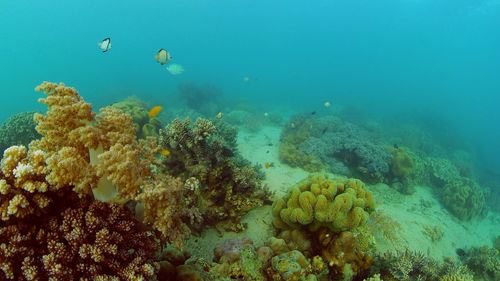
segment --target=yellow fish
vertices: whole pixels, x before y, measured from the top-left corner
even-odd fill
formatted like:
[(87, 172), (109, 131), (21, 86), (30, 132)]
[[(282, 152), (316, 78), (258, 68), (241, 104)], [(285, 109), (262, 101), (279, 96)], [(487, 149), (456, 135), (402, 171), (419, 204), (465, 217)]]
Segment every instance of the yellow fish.
[(222, 112), (218, 112), (220, 113), (217, 113), (215, 117), (220, 119), (221, 118), (223, 117), (223, 113)]
[(163, 150), (159, 153), (163, 156), (167, 156), (170, 155), (170, 151), (166, 149)]
[(163, 65), (169, 62), (172, 58), (172, 57), (169, 52), (164, 49), (160, 49), (156, 55), (153, 57), (162, 65)]
[(148, 113), (149, 117), (153, 117), (157, 115), (161, 112), (162, 108), (162, 106), (157, 106), (153, 107)]
[(331, 105), (329, 101), (326, 101), (324, 104), (325, 107), (330, 107), (330, 105)]
[(265, 167), (267, 170), (270, 166), (270, 164), (268, 161), (265, 165)]

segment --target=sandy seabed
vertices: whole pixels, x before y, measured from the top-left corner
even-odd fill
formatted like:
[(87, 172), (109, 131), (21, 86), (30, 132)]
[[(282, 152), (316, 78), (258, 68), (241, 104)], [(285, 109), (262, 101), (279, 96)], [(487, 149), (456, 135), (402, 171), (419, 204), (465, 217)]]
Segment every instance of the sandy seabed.
[[(473, 246), (493, 246), (493, 240), (500, 234), (500, 213), (490, 211), (484, 219), (465, 222), (460, 220), (448, 212), (438, 201), (433, 194), (431, 187), (417, 186), (414, 195), (404, 195), (396, 191), (385, 184), (378, 184), (368, 187), (374, 194), (377, 205), (377, 211), (390, 218), (399, 224), (395, 237), (388, 238), (381, 233), (374, 233), (378, 252), (383, 252), (408, 249), (422, 252), (439, 259), (446, 257), (456, 257), (456, 248), (466, 249)], [(243, 130), (239, 130), (238, 141), (238, 150), (248, 160), (263, 166), (268, 162), (272, 165), (268, 169), (262, 168), (266, 174), (265, 184), (275, 193), (276, 198), (286, 195), (290, 187), (307, 176), (309, 172), (280, 163), (278, 151), (281, 128), (273, 127), (264, 127), (261, 131), (254, 133)], [(247, 214), (242, 221), (248, 225), (246, 230), (239, 233), (227, 232), (221, 234), (213, 229), (206, 230), (199, 236), (193, 236), (186, 242), (186, 247), (192, 256), (201, 257), (209, 261), (213, 260), (213, 250), (217, 244), (229, 238), (248, 236), (253, 240), (255, 246), (262, 246), (275, 232), (272, 226), (271, 206), (267, 205), (256, 208)], [(425, 227), (439, 227), (443, 235), (441, 239), (433, 242), (429, 236), (425, 234)]]

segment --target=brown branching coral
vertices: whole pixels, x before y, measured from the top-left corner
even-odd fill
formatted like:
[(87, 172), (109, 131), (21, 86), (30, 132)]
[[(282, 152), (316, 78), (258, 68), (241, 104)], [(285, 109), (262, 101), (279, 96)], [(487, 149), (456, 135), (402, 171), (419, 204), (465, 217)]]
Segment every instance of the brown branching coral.
[(138, 221), (133, 218), (129, 211), (119, 205), (100, 202), (77, 197), (72, 191), (68, 190), (65, 197), (56, 200), (63, 200), (67, 203), (72, 203), (74, 207), (70, 207), (62, 210), (53, 209), (42, 217), (34, 216), (13, 224), (0, 224), (0, 265), (2, 278), (14, 280), (145, 280), (147, 278), (154, 278), (158, 270), (158, 265), (155, 261), (155, 253), (159, 246), (152, 237), (148, 236)]
[(45, 180), (46, 176), (45, 154), (39, 150), (28, 150), (22, 146), (15, 146), (7, 149), (1, 162), (0, 182), (1, 190), (0, 196), (2, 219), (0, 223), (0, 280), (76, 280), (125, 280), (137, 280), (154, 277), (157, 270), (154, 254), (159, 246), (152, 237), (148, 236), (142, 226), (127, 209), (118, 205), (93, 201), (87, 196), (78, 196), (70, 185), (52, 185)]
[(224, 228), (232, 230), (240, 230), (245, 227), (241, 222), (241, 216), (250, 209), (261, 204), (269, 194), (262, 187), (262, 175), (257, 168), (252, 166), (234, 151), (233, 139), (236, 135), (235, 129), (222, 124), (217, 120), (217, 125), (225, 130), (219, 130), (212, 121), (206, 119), (198, 118), (191, 127), (191, 120), (187, 117), (185, 120), (175, 119), (160, 132), (160, 145), (171, 152), (169, 156), (163, 158), (163, 162), (169, 173), (180, 177), (184, 180), (195, 179), (200, 183), (199, 195), (196, 201), (199, 207), (205, 223), (213, 225), (217, 223), (222, 222)]

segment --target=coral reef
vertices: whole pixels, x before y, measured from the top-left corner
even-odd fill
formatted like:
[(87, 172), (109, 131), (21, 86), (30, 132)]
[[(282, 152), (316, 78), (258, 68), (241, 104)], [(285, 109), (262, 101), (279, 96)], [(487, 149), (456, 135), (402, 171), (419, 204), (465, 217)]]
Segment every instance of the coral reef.
[(321, 253), (323, 258), (328, 262), (329, 266), (333, 268), (333, 273), (347, 275), (346, 273), (352, 272), (352, 274), (369, 269), (373, 263), (373, 259), (372, 255), (359, 249), (359, 245), (357, 242), (357, 237), (353, 232), (345, 231), (338, 233), (334, 233), (326, 228), (322, 228), (318, 233), (318, 240), (322, 248)]
[(200, 184), (199, 193), (194, 200), (199, 208), (204, 220), (205, 225), (218, 225), (226, 229), (239, 231), (245, 227), (241, 222), (241, 216), (254, 207), (262, 204), (269, 194), (262, 184), (263, 174), (257, 166), (252, 166), (235, 151), (236, 130), (220, 120), (215, 122), (217, 128), (212, 121), (206, 119), (198, 118), (191, 127), (191, 120), (187, 117), (185, 120), (175, 119), (160, 132), (160, 142), (163, 148), (169, 150), (171, 154), (163, 158), (162, 162), (169, 173), (184, 179), (195, 178)]
[(396, 221), (379, 210), (378, 210), (370, 214), (370, 219), (366, 225), (370, 232), (374, 234), (379, 234), (383, 236), (385, 240), (390, 242), (395, 246), (401, 245), (403, 241), (400, 237), (399, 233), (403, 230), (400, 224)]
[[(356, 176), (371, 182), (379, 182), (383, 181), (384, 175), (390, 171), (391, 155), (383, 145), (371, 134), (367, 131), (351, 123), (345, 122), (337, 117), (331, 116), (322, 117), (317, 119), (310, 119), (300, 115), (292, 117), (283, 129), (281, 137), (283, 144), (292, 145), (297, 149), (309, 157), (313, 156), (318, 159), (314, 161), (329, 165), (334, 172), (340, 172), (345, 173), (345, 168), (339, 169), (339, 161), (349, 168), (350, 172), (347, 176)], [(297, 158), (305, 156), (295, 153)], [(311, 161), (315, 159), (311, 157)]]
[(428, 236), (431, 240), (432, 242), (436, 242), (441, 240), (444, 234), (439, 226), (435, 226), (433, 227), (428, 225), (424, 225), (423, 228), (424, 229), (423, 233)]
[(390, 148), (390, 152), (392, 156), (391, 167), (391, 171), (393, 175), (394, 176), (400, 178), (406, 178), (411, 172), (414, 166), (412, 158), (411, 158), (404, 148)]
[(0, 184), (1, 188), (0, 197), (2, 217), (0, 224), (0, 266), (2, 279), (11, 280), (72, 280), (76, 278), (83, 280), (97, 279), (118, 280), (136, 280), (155, 277), (158, 267), (154, 253), (160, 248), (153, 235), (148, 235), (143, 227), (126, 208), (121, 206), (92, 200), (87, 196), (77, 195), (70, 185), (53, 185), (45, 180), (46, 162), (45, 154), (39, 150), (28, 150), (22, 146), (14, 146), (6, 150), (1, 162)]
[(334, 231), (339, 231), (352, 229), (362, 225), (368, 221), (369, 215), (374, 209), (375, 205), (373, 197), (371, 193), (361, 181), (353, 179), (344, 179), (340, 178), (328, 179), (328, 175), (312, 174), (309, 177), (296, 184), (290, 191), (288, 196), (282, 199), (276, 200), (273, 205), (274, 226), (281, 229), (293, 228), (297, 228), (301, 226), (306, 226), (313, 231), (324, 225)]
[(36, 112), (22, 112), (13, 115), (6, 120), (0, 127), (0, 151), (2, 152), (9, 147), (15, 145), (22, 145), (27, 146), (31, 141), (40, 137), (39, 133), (35, 130), (36, 124), (33, 117)]
[(460, 177), (446, 184), (441, 191), (441, 199), (444, 206), (455, 216), (462, 220), (469, 220), (476, 217), (481, 218), (486, 216), (488, 210), (486, 204), (484, 192), (482, 190), (476, 182), (468, 178)]
[(149, 117), (148, 114), (149, 109), (145, 102), (141, 101), (139, 98), (131, 96), (125, 99), (125, 100), (112, 104), (112, 107), (119, 109), (125, 113), (131, 116), (134, 125), (136, 129), (136, 134), (138, 138), (145, 138), (149, 136), (158, 137), (159, 135), (159, 131), (163, 126), (158, 118), (154, 117)]
[(299, 167), (309, 172), (318, 172), (322, 170), (323, 166), (318, 158), (307, 154), (301, 151), (295, 146), (289, 143), (281, 143), (279, 149), (279, 153), (280, 161), (293, 167)]
[(469, 267), (473, 271), (476, 278), (484, 280), (500, 280), (500, 254), (496, 249), (485, 246), (477, 248), (474, 247), (465, 252), (467, 253), (461, 257), (463, 263)]
[(440, 262), (419, 252), (413, 252), (408, 250), (395, 253), (387, 253), (379, 255), (375, 257), (374, 265), (371, 269), (372, 273), (380, 274), (380, 278), (384, 280), (407, 281), (417, 281), (421, 280), (434, 281), (470, 281), (475, 280), (469, 269), (453, 259), (446, 258), (444, 262)]
[(446, 159), (442, 158), (428, 158), (427, 162), (430, 178), (431, 183), (435, 186), (441, 188), (445, 185), (453, 181), (458, 178), (460, 178), (460, 174), (458, 170), (452, 162)]
[(241, 251), (244, 249), (253, 249), (253, 241), (247, 237), (239, 238), (228, 239), (218, 244), (214, 250), (214, 258), (216, 262), (227, 262), (231, 263), (240, 260), (241, 256)]
[[(164, 208), (153, 210), (146, 209), (143, 214), (150, 215), (157, 214), (152, 218), (143, 218), (147, 222), (155, 222), (155, 226), (166, 225), (161, 231), (166, 238), (176, 243), (180, 243), (180, 237), (186, 237), (189, 233), (186, 224), (194, 212), (188, 210), (183, 196), (169, 196), (178, 192), (174, 183), (171, 187), (159, 171), (160, 165), (156, 157), (160, 149), (153, 137), (137, 141), (132, 118), (118, 109), (111, 107), (101, 108), (101, 114), (97, 115), (92, 112), (92, 106), (84, 101), (75, 89), (59, 84), (45, 82), (35, 89), (44, 93), (48, 97), (39, 99), (40, 102), (47, 105), (49, 109), (46, 115), (35, 114), (35, 120), (38, 124), (36, 129), (43, 137), (30, 143), (30, 151), (42, 151), (46, 165), (44, 169), (46, 182), (55, 188), (61, 188), (68, 185), (74, 186), (74, 191), (86, 195), (91, 195), (98, 200), (108, 202), (117, 202), (122, 204), (132, 200), (140, 201), (138, 205), (148, 208)], [(158, 201), (158, 194), (169, 198), (168, 204), (160, 204), (149, 201)], [(150, 196), (144, 194), (151, 192)], [(175, 217), (179, 215), (188, 217)]]

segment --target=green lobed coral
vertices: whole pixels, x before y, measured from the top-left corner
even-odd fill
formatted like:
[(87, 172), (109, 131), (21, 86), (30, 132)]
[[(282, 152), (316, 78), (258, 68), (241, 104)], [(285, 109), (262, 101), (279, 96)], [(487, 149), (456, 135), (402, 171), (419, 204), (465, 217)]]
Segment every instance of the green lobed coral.
[(441, 193), (441, 198), (444, 205), (452, 214), (462, 220), (469, 220), (476, 217), (484, 217), (487, 213), (487, 208), (484, 193), (476, 182), (468, 178), (461, 177), (445, 185)]
[(146, 103), (136, 97), (132, 97), (125, 98), (125, 100), (112, 104), (112, 107), (119, 109), (128, 114), (132, 117), (133, 124), (136, 128), (136, 134), (138, 138), (145, 138), (148, 136), (159, 137), (159, 130), (163, 127), (159, 119), (155, 117), (149, 117), (148, 113), (149, 111), (148, 107)]
[(369, 218), (369, 214), (376, 208), (372, 194), (365, 186), (362, 182), (356, 179), (348, 179), (340, 178), (328, 179), (328, 175), (316, 174), (311, 174), (305, 179), (296, 184), (285, 198), (276, 200), (273, 205), (274, 226), (281, 229), (296, 228), (303, 226), (307, 226), (312, 232), (323, 226), (327, 227), (333, 231), (338, 231), (349, 230), (365, 224)]
[(23, 145), (27, 147), (29, 143), (33, 140), (38, 139), (41, 135), (35, 130), (36, 124), (33, 117), (35, 112), (31, 111), (32, 112), (24, 112), (18, 113), (8, 118), (0, 127), (0, 151), (2, 152), (9, 147), (15, 145)]
[(396, 177), (403, 178), (405, 178), (411, 173), (414, 166), (412, 158), (410, 156), (405, 149), (401, 148), (391, 148), (390, 150), (392, 157), (391, 166), (391, 170), (392, 174)]
[(280, 161), (293, 167), (299, 167), (309, 172), (317, 172), (321, 171), (323, 166), (320, 160), (313, 156), (307, 154), (301, 151), (295, 146), (289, 143), (281, 143), (279, 149), (279, 153)]

